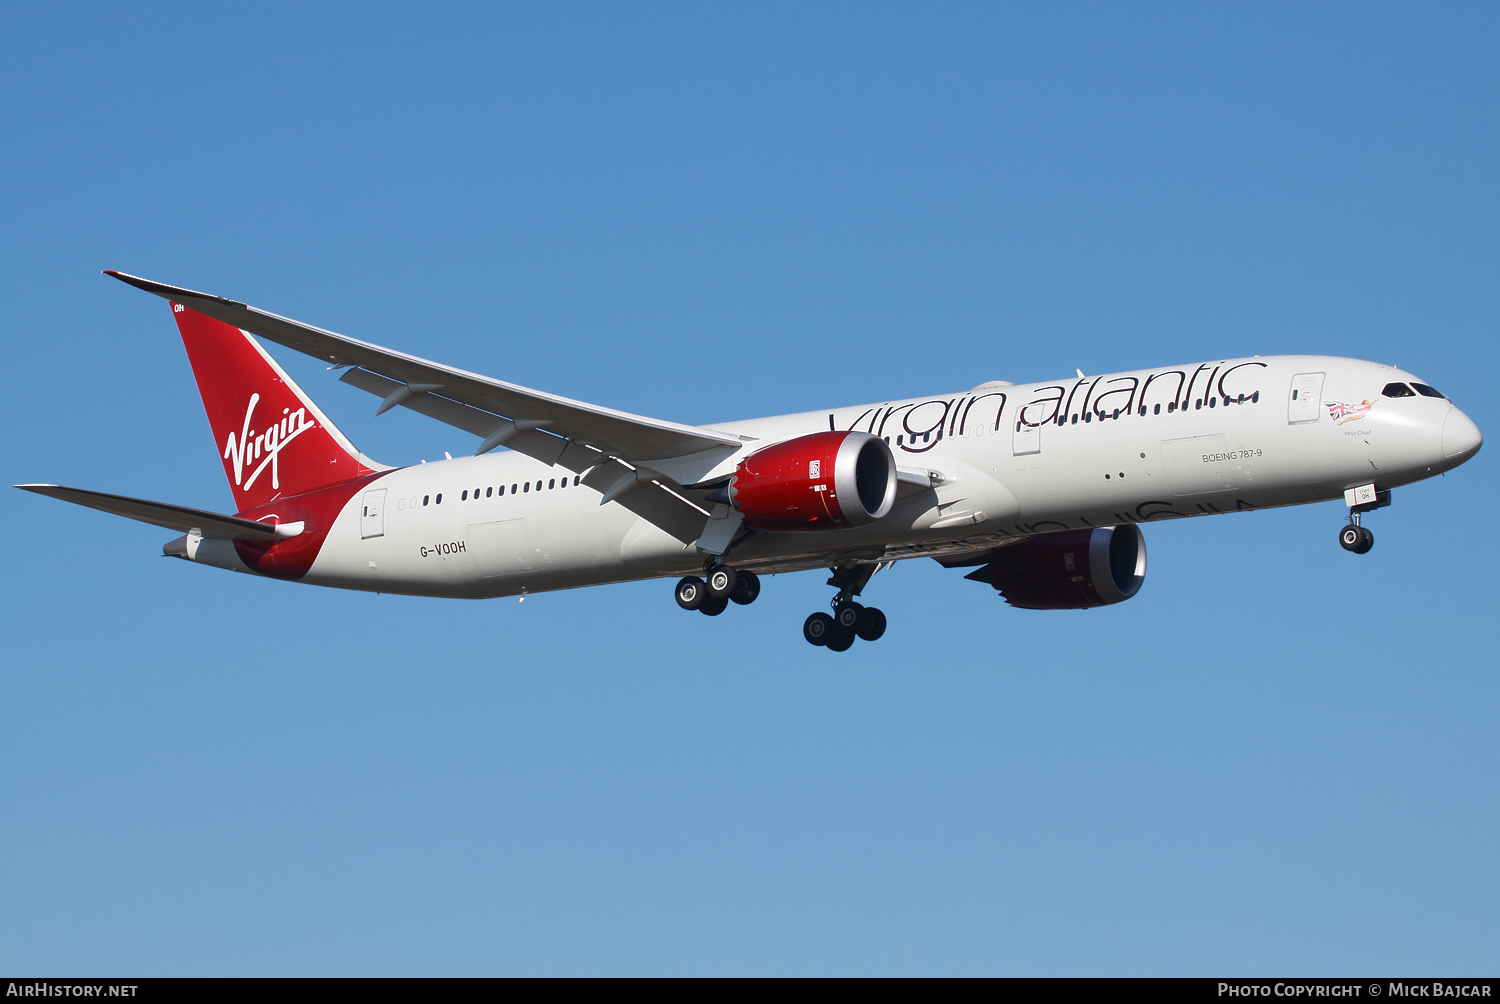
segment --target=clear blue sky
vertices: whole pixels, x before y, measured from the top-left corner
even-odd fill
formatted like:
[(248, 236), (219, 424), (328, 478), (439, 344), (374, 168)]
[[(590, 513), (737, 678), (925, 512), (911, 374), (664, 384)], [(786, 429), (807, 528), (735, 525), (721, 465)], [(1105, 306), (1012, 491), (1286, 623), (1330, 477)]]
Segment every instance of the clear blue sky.
[[(1093, 612), (1025, 613), (926, 559), (881, 574), (866, 595), (891, 618), (887, 637), (838, 657), (802, 642), (799, 623), (830, 594), (814, 573), (768, 579), (758, 604), (713, 619), (678, 611), (665, 580), (486, 603), (379, 597), (258, 580), (161, 558), (166, 532), (12, 490), (0, 492), (8, 543), (0, 583), (0, 970), (18, 973), (243, 974), (1492, 974), (1500, 967), (1500, 704), (1494, 445), (1456, 472), (1397, 492), (1368, 557), (1338, 549), (1338, 504), (1148, 526), (1151, 575), (1135, 600)], [(1352, 5), (535, 5), (520, 7), (7, 5), (0, 17), (0, 327), (8, 355), (0, 464), (7, 482), (50, 481), (224, 510), (231, 503), (179, 339), (164, 303), (97, 274), (110, 267), (233, 297), (351, 335), (585, 400), (692, 424), (1091, 372), (1257, 353), (1336, 353), (1401, 364), (1450, 394), (1493, 438), (1500, 425), (1484, 402), (1500, 317), (1500, 10), (1492, 4)], [(394, 464), (473, 449), (471, 436), (400, 410), (375, 420), (373, 400), (281, 349), (279, 358), (367, 453)]]

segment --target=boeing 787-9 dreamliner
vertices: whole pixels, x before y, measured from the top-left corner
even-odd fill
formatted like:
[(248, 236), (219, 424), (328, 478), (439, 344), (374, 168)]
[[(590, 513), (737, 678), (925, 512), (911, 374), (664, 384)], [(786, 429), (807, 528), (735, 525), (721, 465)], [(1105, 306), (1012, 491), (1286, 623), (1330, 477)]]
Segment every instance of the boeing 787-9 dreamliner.
[[(873, 574), (899, 560), (928, 557), (992, 587), (1012, 605), (1030, 609), (1080, 609), (1125, 601), (1141, 588), (1147, 565), (1142, 523), (1344, 499), (1350, 512), (1338, 542), (1357, 555), (1374, 545), (1362, 515), (1390, 503), (1392, 489), (1450, 470), (1476, 454), (1483, 440), (1476, 425), (1429, 383), (1388, 365), (1325, 356), (1275, 356), (1221, 360), (1020, 385), (992, 380), (965, 392), (697, 426), (634, 415), (511, 384), (333, 333), (224, 298), (108, 272), (169, 302), (193, 369), (235, 503), (232, 515), (42, 483), (21, 488), (175, 530), (165, 554), (229, 570), (331, 587), (443, 597), (487, 598), (659, 577), (674, 578), (677, 605), (713, 616), (757, 598), (761, 574), (828, 567), (837, 594), (802, 626), (807, 641), (838, 651), (882, 636), (886, 617), (857, 601)], [(395, 469), (360, 453), (263, 349), (256, 336), (327, 362), (348, 383), (380, 399), (379, 412), (403, 406), (476, 437), (474, 455)]]

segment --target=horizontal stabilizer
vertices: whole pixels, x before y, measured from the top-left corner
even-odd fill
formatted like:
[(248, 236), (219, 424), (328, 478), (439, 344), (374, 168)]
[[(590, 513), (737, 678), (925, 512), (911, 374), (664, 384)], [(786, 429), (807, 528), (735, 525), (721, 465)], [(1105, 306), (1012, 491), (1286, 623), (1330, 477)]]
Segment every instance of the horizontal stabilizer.
[(303, 528), (300, 523), (275, 526), (234, 516), (218, 514), (186, 507), (73, 488), (43, 484), (22, 484), (15, 487), (139, 521), (186, 533), (197, 532), (204, 538), (213, 538), (268, 541), (296, 535)]

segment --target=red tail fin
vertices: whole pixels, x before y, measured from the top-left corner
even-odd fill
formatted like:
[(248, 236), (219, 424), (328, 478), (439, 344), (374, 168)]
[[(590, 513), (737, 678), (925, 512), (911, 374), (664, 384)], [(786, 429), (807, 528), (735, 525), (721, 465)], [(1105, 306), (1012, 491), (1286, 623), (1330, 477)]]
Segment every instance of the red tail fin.
[(174, 302), (172, 306), (239, 511), (382, 469), (365, 459), (248, 333)]

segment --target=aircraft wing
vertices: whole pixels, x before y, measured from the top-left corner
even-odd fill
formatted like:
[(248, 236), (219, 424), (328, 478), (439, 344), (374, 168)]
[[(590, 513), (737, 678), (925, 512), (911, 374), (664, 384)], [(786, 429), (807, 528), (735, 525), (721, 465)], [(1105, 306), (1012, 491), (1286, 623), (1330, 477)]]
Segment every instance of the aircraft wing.
[(709, 511), (681, 494), (744, 444), (737, 436), (631, 414), (539, 391), (436, 363), (285, 318), (231, 299), (163, 284), (111, 270), (107, 275), (268, 340), (341, 367), (350, 367), (341, 380), (384, 399), (377, 414), (400, 405), (481, 437), (476, 456), (502, 445), (550, 465), (558, 465), (585, 476), (583, 483), (601, 492), (601, 504), (614, 501), (683, 541), (690, 544), (702, 534)]
[(215, 538), (268, 541), (295, 535), (303, 526), (299, 523), (281, 527), (232, 516), (163, 503), (92, 491), (45, 484), (22, 484), (14, 487), (181, 532), (199, 531), (204, 538)]
[[(380, 410), (400, 405), (481, 436), (480, 453), (503, 444), (548, 463), (560, 463), (574, 470), (588, 470), (607, 456), (633, 461), (686, 457), (706, 451), (725, 458), (742, 444), (737, 436), (631, 414), (550, 394), (436, 363), (285, 318), (227, 298), (162, 284), (115, 271), (106, 271), (117, 279), (269, 340), (337, 366), (353, 367), (342, 380), (385, 399)], [(595, 454), (560, 459), (571, 444)]]

